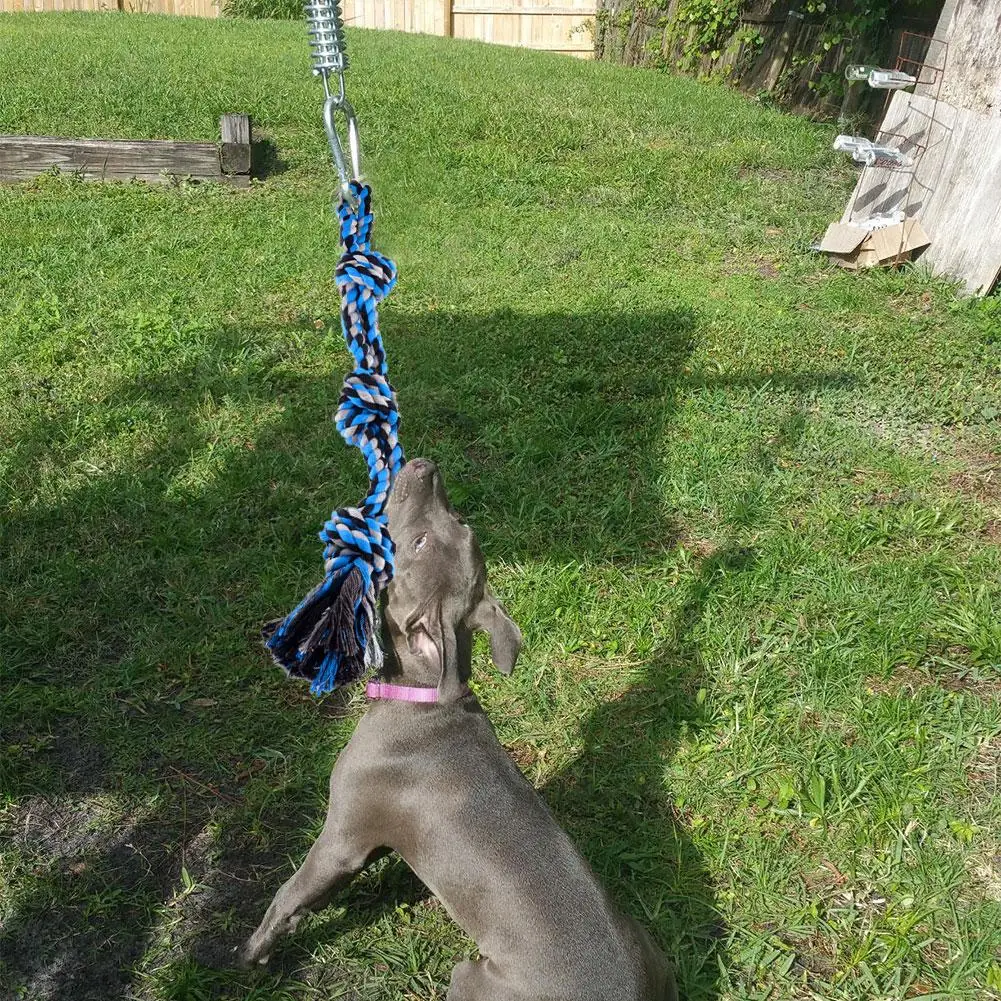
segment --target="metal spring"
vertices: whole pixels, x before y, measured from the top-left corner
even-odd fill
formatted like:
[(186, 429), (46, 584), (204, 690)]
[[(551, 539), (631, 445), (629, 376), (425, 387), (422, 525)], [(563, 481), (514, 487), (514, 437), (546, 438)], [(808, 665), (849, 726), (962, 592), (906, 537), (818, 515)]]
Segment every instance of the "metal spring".
[(310, 0), (304, 7), (310, 39), (314, 74), (326, 76), (329, 72), (343, 73), (348, 66), (343, 30), (343, 21), (340, 0)]

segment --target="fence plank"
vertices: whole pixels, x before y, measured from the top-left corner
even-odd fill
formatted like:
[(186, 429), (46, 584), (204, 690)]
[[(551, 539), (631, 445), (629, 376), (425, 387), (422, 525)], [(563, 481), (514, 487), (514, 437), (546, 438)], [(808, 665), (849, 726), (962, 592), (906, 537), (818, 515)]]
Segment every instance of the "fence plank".
[(353, 27), (380, 28), (435, 34), (558, 52), (585, 57), (593, 54), (593, 44), (582, 28), (589, 23), (593, 24), (597, 8), (596, 0), (581, 0), (580, 5), (562, 0), (549, 4), (541, 0), (531, 0), (522, 6), (518, 1), (486, 0), (481, 4), (469, 0), (344, 0), (343, 9), (345, 22)]
[(505, 15), (521, 17), (530, 16), (593, 16), (596, 12), (595, 7), (543, 6), (536, 5), (519, 7), (505, 6), (488, 6), (484, 7), (461, 5), (452, 6), (453, 15), (469, 14), (492, 15)]
[(0, 12), (47, 12), (67, 10), (82, 11), (124, 11), (135, 13), (173, 14), (214, 18), (220, 16), (221, 0), (0, 0)]

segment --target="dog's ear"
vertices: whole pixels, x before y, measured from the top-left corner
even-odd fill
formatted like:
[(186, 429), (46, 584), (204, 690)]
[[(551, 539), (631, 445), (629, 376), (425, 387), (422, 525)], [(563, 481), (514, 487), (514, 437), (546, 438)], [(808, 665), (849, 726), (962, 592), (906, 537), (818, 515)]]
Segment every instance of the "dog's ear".
[(454, 632), (445, 626), (444, 615), (441, 602), (432, 600), (406, 622), (407, 645), (411, 653), (420, 657), (438, 673), (438, 701), (442, 703), (454, 701), (466, 693), (466, 689), (460, 677), (456, 643)]
[(434, 609), (427, 607), (422, 615), (407, 623), (407, 644), (411, 653), (420, 657), (430, 664), (435, 666), (440, 674), (444, 654), (442, 637), (439, 625), (439, 616), (434, 614)]
[(496, 667), (504, 674), (510, 674), (513, 670), (522, 646), (522, 636), (521, 631), (489, 589), (485, 587), (483, 597), (468, 618), (467, 623), (471, 629), (483, 631), (489, 634), (490, 638), (491, 657)]

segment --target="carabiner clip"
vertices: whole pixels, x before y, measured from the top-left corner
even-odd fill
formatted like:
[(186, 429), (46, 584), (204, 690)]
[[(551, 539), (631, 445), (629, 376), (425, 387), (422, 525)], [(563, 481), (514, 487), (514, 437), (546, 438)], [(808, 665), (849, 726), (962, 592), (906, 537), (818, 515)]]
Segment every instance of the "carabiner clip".
[[(324, 126), (340, 183), (341, 196), (353, 209), (357, 209), (357, 199), (351, 194), (351, 182), (360, 180), (360, 144), (357, 124), (353, 108), (346, 98), (344, 74), (348, 64), (343, 35), (343, 21), (339, 0), (308, 0), (304, 6), (309, 29), (314, 75), (321, 76), (325, 98), (323, 109)], [(345, 118), (347, 157), (337, 128), (336, 114), (340, 110)], [(336, 73), (336, 92), (332, 91), (330, 77)]]
[[(341, 187), (341, 197), (357, 208), (350, 186), (353, 180), (360, 180), (360, 142), (356, 118), (352, 107), (344, 95), (343, 78), (340, 79), (340, 93), (336, 96), (328, 95), (324, 103), (323, 112), (324, 125)], [(347, 159), (337, 127), (335, 115), (339, 109), (344, 115), (347, 138)]]

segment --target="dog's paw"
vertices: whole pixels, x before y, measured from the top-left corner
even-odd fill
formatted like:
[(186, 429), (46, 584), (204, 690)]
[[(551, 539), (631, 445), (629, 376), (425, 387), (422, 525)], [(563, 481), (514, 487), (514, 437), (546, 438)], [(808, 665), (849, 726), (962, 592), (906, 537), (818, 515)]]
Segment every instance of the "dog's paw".
[(235, 963), (240, 969), (249, 970), (257, 966), (265, 966), (270, 959), (270, 955), (262, 952), (261, 950), (254, 948), (250, 940), (242, 945), (233, 949), (235, 956)]

